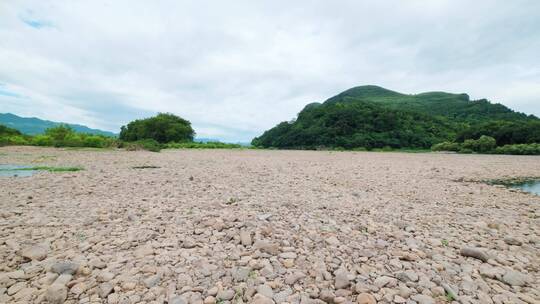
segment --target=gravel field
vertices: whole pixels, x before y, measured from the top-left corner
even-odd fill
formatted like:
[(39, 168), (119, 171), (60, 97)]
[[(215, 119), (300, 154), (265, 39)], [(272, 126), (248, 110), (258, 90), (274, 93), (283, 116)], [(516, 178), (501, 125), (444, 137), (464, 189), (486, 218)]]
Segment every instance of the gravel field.
[[(75, 172), (41, 172), (29, 177), (0, 177), (0, 303), (169, 303), (173, 304), (278, 303), (540, 303), (540, 196), (482, 183), (486, 179), (540, 176), (540, 157), (478, 155), (243, 150), (165, 150), (160, 153), (105, 150), (93, 151), (27, 147), (0, 147), (0, 164), (80, 166), (86, 170)], [(138, 166), (155, 166), (159, 168), (133, 169)]]

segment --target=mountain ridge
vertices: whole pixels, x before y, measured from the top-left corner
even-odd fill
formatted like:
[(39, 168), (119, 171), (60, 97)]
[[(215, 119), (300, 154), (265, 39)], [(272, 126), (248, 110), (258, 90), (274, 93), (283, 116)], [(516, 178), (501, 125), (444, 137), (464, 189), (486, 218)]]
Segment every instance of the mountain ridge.
[(0, 113), (0, 123), (6, 126), (20, 131), (21, 133), (31, 135), (42, 134), (48, 128), (54, 127), (60, 125), (67, 125), (74, 129), (76, 132), (92, 134), (99, 135), (111, 136), (115, 137), (118, 135), (113, 132), (90, 128), (84, 125), (58, 122), (48, 120), (44, 120), (36, 117), (22, 117), (15, 114), (9, 113)]

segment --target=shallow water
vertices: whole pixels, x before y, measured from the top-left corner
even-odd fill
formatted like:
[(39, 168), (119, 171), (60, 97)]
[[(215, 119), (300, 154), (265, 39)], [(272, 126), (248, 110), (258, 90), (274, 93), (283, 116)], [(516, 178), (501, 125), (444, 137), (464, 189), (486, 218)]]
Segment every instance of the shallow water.
[(29, 166), (17, 165), (4, 164), (0, 164), (0, 177), (27, 177), (31, 176), (37, 172), (37, 170), (18, 170), (16, 169), (29, 168)]
[(537, 181), (529, 181), (524, 183), (513, 185), (512, 186), (513, 188), (517, 188), (522, 190), (523, 191), (531, 193), (538, 195), (540, 195), (540, 180), (535, 180)]

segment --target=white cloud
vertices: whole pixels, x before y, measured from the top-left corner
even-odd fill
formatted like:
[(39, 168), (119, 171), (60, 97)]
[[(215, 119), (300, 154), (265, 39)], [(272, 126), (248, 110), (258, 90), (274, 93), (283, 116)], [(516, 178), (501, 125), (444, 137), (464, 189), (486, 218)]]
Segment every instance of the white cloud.
[(307, 103), (321, 101), (350, 87), (365, 84), (375, 84), (406, 93), (440, 90), (469, 93), (476, 98), (487, 98), (525, 112), (540, 115), (540, 64), (537, 59), (540, 46), (540, 1), (533, 1), (429, 1), (269, 1), (264, 3), (252, 1), (80, 1), (49, 2), (35, 0), (0, 3), (0, 82), (23, 99), (0, 94), (1, 111), (89, 125), (114, 131), (132, 119), (148, 116), (159, 111), (172, 112), (192, 121), (199, 135), (227, 140), (247, 140), (281, 121), (290, 120)]

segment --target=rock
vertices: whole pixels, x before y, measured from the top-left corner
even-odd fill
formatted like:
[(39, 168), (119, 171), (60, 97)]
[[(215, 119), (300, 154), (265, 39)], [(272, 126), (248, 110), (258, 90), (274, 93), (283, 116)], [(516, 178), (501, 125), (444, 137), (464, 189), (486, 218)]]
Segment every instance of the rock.
[(203, 303), (206, 304), (215, 304), (216, 302), (216, 301), (215, 297), (211, 296), (207, 296), (204, 300)]
[(279, 252), (279, 247), (277, 244), (264, 240), (258, 240), (254, 243), (254, 247), (259, 250), (263, 252), (265, 252), (272, 255), (277, 255)]
[(175, 296), (171, 298), (170, 298), (168, 302), (168, 304), (188, 304), (188, 303), (184, 297), (180, 296)]
[(45, 299), (51, 304), (62, 304), (67, 299), (67, 295), (68, 291), (66, 286), (59, 284), (55, 283), (48, 287), (45, 293)]
[(235, 295), (235, 291), (231, 289), (225, 289), (227, 290), (222, 290), (217, 293), (217, 297), (215, 297), (219, 300), (223, 300), (227, 301), (233, 299)]
[(298, 280), (303, 279), (306, 275), (303, 273), (299, 272), (295, 272), (285, 277), (285, 283), (289, 285), (291, 285), (295, 284)]
[(397, 273), (396, 276), (397, 279), (401, 281), (406, 283), (409, 282), (415, 282), (419, 280), (419, 277), (417, 273), (412, 270), (405, 270), (407, 271)]
[(393, 301), (395, 303), (401, 304), (402, 303), (406, 303), (407, 301), (406, 299), (398, 295), (395, 295)]
[(13, 298), (16, 300), (30, 300), (30, 299), (37, 291), (37, 289), (35, 288), (23, 288), (14, 295)]
[(102, 271), (96, 276), (97, 281), (102, 282), (107, 282), (112, 280), (115, 276), (116, 275), (112, 273), (107, 271)]
[(461, 249), (460, 253), (462, 256), (475, 258), (480, 260), (484, 262), (487, 262), (489, 258), (488, 254), (482, 249), (480, 248), (469, 247), (465, 247)]
[(334, 298), (336, 297), (333, 291), (332, 291), (328, 289), (325, 289), (320, 292), (319, 297), (322, 300), (327, 303), (333, 303)]
[(348, 277), (348, 273), (344, 271), (340, 271), (336, 273), (335, 282), (334, 280), (334, 285), (336, 289), (340, 289), (347, 288), (350, 284), (349, 278)]
[(523, 274), (517, 271), (509, 270), (511, 271), (507, 271), (502, 277), (501, 280), (502, 282), (511, 286), (523, 286), (527, 285), (530, 281), (531, 280), (529, 276), (525, 274)]
[(514, 237), (508, 236), (503, 239), (505, 243), (509, 245), (520, 246), (522, 245), (522, 242)]
[(197, 244), (194, 239), (188, 238), (186, 239), (184, 239), (182, 243), (182, 247), (188, 249), (194, 248), (198, 245)]
[(98, 293), (101, 298), (106, 298), (113, 290), (113, 285), (107, 282), (106, 282), (99, 284), (99, 289)]
[(22, 289), (26, 287), (26, 283), (24, 282), (19, 282), (14, 284), (7, 289), (7, 294), (11, 296), (18, 292)]
[(274, 294), (273, 299), (277, 304), (287, 302), (287, 298), (292, 295), (292, 290), (290, 289), (286, 289), (284, 290)]
[(144, 285), (148, 288), (151, 288), (157, 285), (160, 281), (160, 276), (158, 275), (154, 275), (149, 277), (143, 281)]
[(272, 299), (274, 295), (273, 289), (268, 285), (266, 284), (261, 285), (257, 286), (256, 290), (258, 294), (260, 294), (268, 298)]
[(419, 294), (412, 296), (411, 299), (417, 302), (419, 303), (417, 304), (434, 304), (436, 303), (434, 299), (431, 297), (426, 295), (420, 294)]
[(240, 233), (240, 240), (243, 246), (251, 246), (252, 244), (252, 242), (251, 233), (246, 230), (241, 230)]
[(54, 282), (53, 284), (67, 285), (72, 279), (72, 275), (68, 274), (63, 274), (59, 276), (58, 276)]
[(134, 256), (137, 258), (142, 258), (146, 256), (152, 255), (154, 254), (154, 250), (151, 246), (147, 245), (145, 245), (137, 248), (134, 252)]
[(119, 303), (120, 299), (119, 295), (115, 293), (111, 293), (113, 294), (109, 294), (109, 296), (107, 298), (107, 303), (110, 304), (115, 304)]
[(70, 274), (72, 275), (76, 273), (79, 268), (79, 264), (73, 262), (67, 261), (62, 261), (56, 263), (52, 265), (51, 270), (54, 273), (56, 273), (60, 275), (65, 273)]
[(341, 243), (340, 242), (335, 236), (332, 236), (327, 238), (326, 237), (325, 242), (329, 245), (333, 246), (337, 246)]
[(279, 253), (279, 257), (283, 258), (284, 259), (295, 259), (297, 258), (297, 254), (294, 252), (285, 252), (280, 254)]
[(268, 213), (267, 214), (263, 214), (257, 215), (257, 218), (262, 221), (264, 221), (269, 220), (272, 216), (272, 214)]
[(27, 258), (31, 260), (35, 260), (39, 261), (44, 260), (47, 256), (49, 251), (49, 247), (45, 245), (36, 245), (23, 249), (21, 252), (21, 256)]
[(274, 301), (270, 298), (264, 296), (260, 294), (256, 294), (251, 302), (253, 304), (274, 304)]
[(459, 301), (457, 293), (447, 284), (446, 283), (442, 283), (441, 285), (444, 289), (450, 298), (453, 299), (457, 301)]
[(233, 279), (237, 282), (242, 282), (247, 280), (251, 271), (251, 268), (247, 267), (239, 267), (232, 270), (232, 275)]
[(488, 278), (495, 279), (502, 276), (505, 272), (504, 269), (498, 267), (494, 267), (488, 264), (482, 264), (479, 269), (479, 273), (483, 276)]
[(382, 276), (375, 279), (373, 284), (379, 288), (382, 288), (388, 285), (395, 285), (396, 281), (394, 278), (386, 276)]
[(79, 295), (86, 291), (87, 287), (85, 283), (83, 282), (79, 282), (71, 287), (70, 292), (78, 296)]
[(356, 301), (357, 303), (358, 304), (376, 304), (377, 302), (373, 295), (372, 295), (368, 293), (360, 293), (357, 297)]

